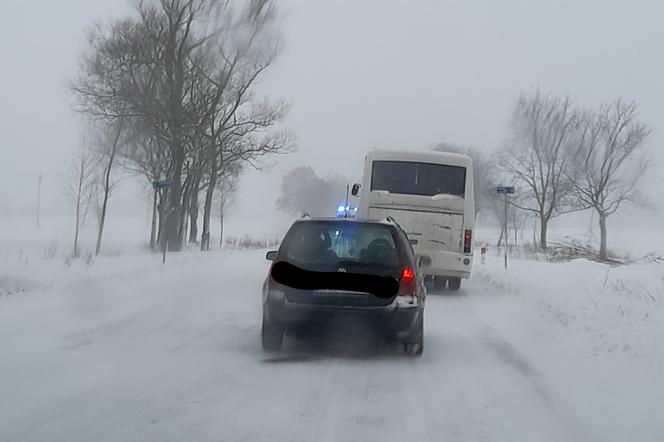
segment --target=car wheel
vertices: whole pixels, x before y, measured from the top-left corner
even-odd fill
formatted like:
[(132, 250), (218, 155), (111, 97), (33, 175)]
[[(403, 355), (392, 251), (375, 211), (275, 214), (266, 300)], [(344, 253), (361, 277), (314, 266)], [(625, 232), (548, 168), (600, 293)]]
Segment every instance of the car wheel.
[(446, 287), (447, 283), (447, 278), (439, 276), (435, 276), (434, 279), (434, 290), (437, 291), (444, 291)]
[(265, 313), (263, 313), (262, 327), (261, 332), (261, 336), (262, 346), (264, 350), (269, 351), (279, 351), (282, 347), (284, 332), (283, 330), (271, 324), (269, 320), (266, 317)]
[(410, 356), (417, 357), (422, 356), (424, 348), (424, 335), (423, 312), (418, 322), (418, 325), (415, 331), (411, 340), (406, 341), (403, 343), (404, 353)]
[(462, 282), (461, 278), (450, 278), (449, 281), (449, 290), (456, 291), (458, 291), (461, 287), (461, 282)]

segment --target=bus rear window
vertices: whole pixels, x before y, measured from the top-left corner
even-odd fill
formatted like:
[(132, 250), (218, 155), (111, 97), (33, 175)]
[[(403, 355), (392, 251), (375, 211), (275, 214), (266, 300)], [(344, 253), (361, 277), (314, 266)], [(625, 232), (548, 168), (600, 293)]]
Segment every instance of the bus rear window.
[(371, 191), (387, 191), (391, 193), (412, 195), (431, 196), (443, 194), (465, 197), (466, 168), (462, 167), (440, 164), (399, 161), (374, 161), (372, 168)]

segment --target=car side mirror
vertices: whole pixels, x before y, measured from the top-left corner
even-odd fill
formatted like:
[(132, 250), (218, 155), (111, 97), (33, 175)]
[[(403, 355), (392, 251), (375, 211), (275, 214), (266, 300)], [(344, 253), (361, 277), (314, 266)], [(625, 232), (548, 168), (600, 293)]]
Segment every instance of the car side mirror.
[(268, 251), (266, 254), (266, 259), (270, 261), (275, 261), (277, 257), (278, 252), (276, 251)]
[(356, 197), (359, 195), (359, 191), (361, 187), (361, 185), (357, 183), (355, 183), (352, 187), (351, 194)]
[(420, 255), (417, 259), (417, 263), (418, 267), (430, 267), (432, 264), (432, 259), (428, 256), (424, 255)]

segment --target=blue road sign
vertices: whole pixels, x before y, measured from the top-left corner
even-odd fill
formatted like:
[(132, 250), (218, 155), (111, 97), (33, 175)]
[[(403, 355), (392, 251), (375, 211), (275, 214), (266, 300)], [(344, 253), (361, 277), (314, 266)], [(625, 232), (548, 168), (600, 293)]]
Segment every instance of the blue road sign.
[(170, 181), (164, 181), (166, 180), (162, 181), (153, 181), (153, 188), (155, 189), (159, 189), (168, 188), (170, 185)]
[(498, 186), (497, 189), (497, 193), (500, 194), (514, 194), (514, 187), (508, 186)]

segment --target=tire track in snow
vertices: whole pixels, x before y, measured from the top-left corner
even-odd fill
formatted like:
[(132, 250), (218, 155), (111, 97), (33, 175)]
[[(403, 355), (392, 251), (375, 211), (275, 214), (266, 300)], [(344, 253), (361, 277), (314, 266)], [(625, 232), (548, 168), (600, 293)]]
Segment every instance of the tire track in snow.
[[(481, 295), (476, 299), (472, 295), (459, 298), (463, 303), (462, 308), (480, 323), (476, 334), (482, 344), (497, 361), (517, 374), (538, 398), (540, 403), (555, 416), (557, 417), (564, 427), (569, 429), (574, 440), (583, 441), (593, 441), (598, 439), (578, 418), (575, 414), (571, 405), (561, 396), (555, 393), (543, 373), (514, 345), (513, 341), (506, 338), (491, 324), (487, 322), (488, 315), (478, 313), (477, 310), (481, 308), (483, 300)], [(483, 282), (472, 281), (469, 285), (473, 288), (473, 292), (478, 294), (495, 292), (494, 288)], [(505, 299), (512, 299), (508, 295), (502, 294)], [(524, 329), (523, 334), (527, 335), (528, 331)]]
[(570, 407), (563, 398), (553, 392), (542, 373), (537, 369), (508, 341), (502, 338), (491, 328), (487, 326), (482, 337), (483, 343), (496, 359), (522, 377), (546, 408), (561, 421), (565, 428), (569, 429), (575, 439), (568, 439), (586, 442), (599, 440), (579, 420)]

